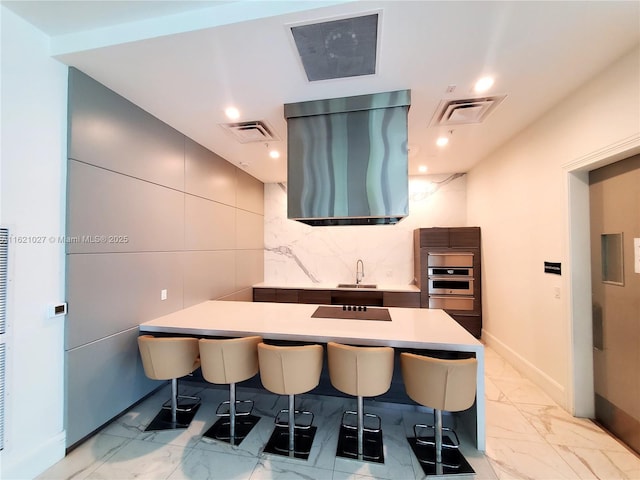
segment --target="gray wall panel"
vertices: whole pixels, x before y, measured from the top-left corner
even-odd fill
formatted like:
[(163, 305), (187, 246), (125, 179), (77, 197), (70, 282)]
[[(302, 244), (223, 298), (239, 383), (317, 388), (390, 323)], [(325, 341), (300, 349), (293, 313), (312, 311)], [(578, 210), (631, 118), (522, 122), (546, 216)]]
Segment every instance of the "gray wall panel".
[(238, 169), (224, 159), (193, 141), (187, 138), (185, 145), (185, 192), (203, 197), (232, 206), (236, 206), (236, 176)]
[(236, 203), (237, 207), (246, 210), (262, 215), (264, 215), (264, 184), (252, 176), (242, 170), (238, 170), (237, 179), (238, 190)]
[(232, 293), (237, 290), (235, 285), (236, 253), (231, 251), (197, 252), (184, 252), (184, 306), (186, 307), (209, 300), (213, 300)]
[(236, 249), (260, 249), (264, 248), (264, 216), (238, 209), (236, 212)]
[[(67, 264), (67, 296), (68, 308), (65, 348), (70, 349), (137, 326), (142, 322), (179, 310), (183, 307), (183, 264), (181, 252), (161, 252), (155, 253), (99, 254), (70, 255)], [(167, 300), (161, 300), (161, 289), (167, 289)]]
[(191, 195), (185, 195), (185, 250), (230, 250), (236, 247), (235, 229), (236, 221), (236, 208)]
[(138, 353), (137, 340), (138, 332), (136, 328), (66, 352), (67, 380), (66, 437), (68, 446), (73, 444), (117, 415), (150, 392), (162, 383), (146, 379)]
[[(97, 242), (83, 241), (67, 244), (67, 253), (157, 251), (180, 250), (184, 248), (184, 194), (177, 191), (79, 162), (70, 160), (68, 164), (67, 231), (68, 239), (80, 239), (84, 236), (96, 238)], [(126, 236), (126, 242), (110, 242), (111, 237), (117, 240)]]
[[(157, 384), (144, 376), (135, 339), (139, 323), (209, 299), (252, 300), (251, 284), (263, 281), (263, 185), (218, 156), (187, 138), (72, 67), (69, 78), (69, 145), (67, 207), (67, 294), (69, 312), (66, 322), (66, 412), (67, 446), (73, 444), (139, 400)], [(126, 236), (127, 242), (109, 242), (109, 236)], [(161, 289), (167, 289), (168, 300), (160, 300)]]
[(184, 135), (159, 120), (76, 69), (69, 69), (69, 136), (68, 157), (180, 190), (184, 190)]

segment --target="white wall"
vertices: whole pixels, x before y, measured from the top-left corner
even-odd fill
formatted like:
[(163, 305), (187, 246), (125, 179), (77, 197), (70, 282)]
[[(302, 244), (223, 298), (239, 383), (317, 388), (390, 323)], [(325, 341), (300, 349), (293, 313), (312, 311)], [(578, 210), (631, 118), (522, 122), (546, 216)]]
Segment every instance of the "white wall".
[[(505, 355), (564, 407), (579, 414), (581, 409), (574, 410), (574, 396), (589, 395), (586, 381), (580, 392), (572, 390), (573, 371), (590, 371), (590, 356), (588, 352), (576, 361), (583, 364), (572, 364), (573, 341), (580, 336), (585, 344), (591, 337), (589, 315), (581, 315), (573, 328), (572, 317), (575, 304), (590, 304), (588, 289), (579, 288), (570, 281), (570, 239), (572, 250), (579, 244), (588, 245), (588, 236), (583, 240), (571, 238), (569, 232), (588, 232), (588, 225), (575, 225), (578, 214), (582, 215), (581, 223), (585, 223), (584, 212), (569, 210), (569, 183), (575, 184), (576, 178), (568, 178), (574, 163), (584, 167), (584, 159), (601, 160), (608, 149), (617, 151), (619, 145), (631, 144), (640, 136), (640, 51), (636, 49), (613, 64), (471, 170), (467, 180), (468, 222), (482, 226), (483, 242), (483, 338)], [(563, 276), (557, 276), (543, 273), (543, 261), (562, 262)]]
[(365, 283), (374, 283), (384, 285), (409, 285), (413, 279), (413, 232), (415, 228), (438, 226), (466, 226), (466, 175), (431, 175), (411, 177), (409, 183), (409, 215), (395, 225), (312, 227), (299, 222), (287, 219), (286, 190), (282, 184), (265, 184), (265, 257), (264, 284), (285, 286), (350, 283), (355, 282), (356, 260), (362, 259), (365, 266)]
[[(1, 198), (0, 223), (9, 228), (13, 241), (10, 246), (10, 277), (8, 307), (8, 347), (5, 410), (5, 448), (0, 454), (0, 477), (8, 479), (32, 478), (64, 456), (63, 395), (63, 347), (64, 317), (47, 319), (47, 306), (64, 300), (64, 244), (56, 241), (64, 232), (67, 68), (48, 56), (48, 38), (1, 5), (2, 56), (1, 159)], [(16, 242), (28, 236), (33, 237), (24, 243)]]

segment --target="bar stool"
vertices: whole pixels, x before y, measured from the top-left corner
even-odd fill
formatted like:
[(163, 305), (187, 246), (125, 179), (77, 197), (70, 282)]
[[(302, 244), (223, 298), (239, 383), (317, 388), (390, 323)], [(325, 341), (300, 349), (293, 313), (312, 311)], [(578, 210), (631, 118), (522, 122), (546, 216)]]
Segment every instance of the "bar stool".
[[(357, 397), (357, 411), (345, 411), (342, 418), (336, 455), (343, 457), (375, 462), (384, 463), (381, 421), (379, 416), (364, 412), (363, 403), (363, 396), (371, 397), (383, 394), (389, 390), (393, 373), (394, 351), (392, 347), (358, 347), (329, 342), (327, 346), (328, 350), (328, 364), (331, 383), (339, 391)], [(344, 418), (348, 415), (357, 415), (357, 426), (346, 424)], [(363, 426), (365, 418), (377, 419), (377, 427), (373, 428)], [(355, 429), (356, 435), (352, 435)]]
[[(434, 409), (434, 417), (435, 425), (426, 425), (418, 424), (414, 426), (414, 437), (407, 438), (426, 475), (471, 474), (475, 473), (459, 450), (459, 439), (453, 430), (442, 427), (442, 411), (456, 412), (466, 410), (473, 405), (476, 393), (477, 360), (473, 358), (465, 359), (440, 359), (403, 352), (400, 357), (402, 374), (407, 394), (411, 399), (424, 406)], [(418, 429), (434, 429), (433, 437), (418, 436)], [(450, 431), (455, 437), (455, 442), (448, 437), (443, 438), (443, 430)]]
[[(288, 409), (282, 409), (276, 416), (274, 430), (263, 452), (304, 459), (308, 459), (317, 427), (313, 426), (313, 413), (306, 411), (295, 411), (295, 395), (305, 393), (316, 387), (319, 383), (323, 360), (323, 349), (321, 345), (290, 346), (277, 346), (260, 343), (258, 348), (260, 375), (263, 386), (268, 390), (279, 395), (288, 395)], [(296, 423), (296, 416), (311, 418), (308, 423)], [(281, 415), (287, 413), (286, 422), (280, 419)]]
[[(258, 416), (252, 415), (253, 407), (253, 400), (236, 401), (236, 383), (247, 380), (256, 375), (259, 369), (258, 364), (257, 344), (263, 341), (261, 336), (249, 336), (251, 337), (220, 339), (199, 339), (199, 346), (202, 374), (206, 381), (215, 384), (224, 384), (229, 385), (229, 400), (220, 403), (215, 414), (221, 418), (203, 434), (206, 437), (228, 442), (232, 445), (239, 445), (259, 420)], [(250, 407), (241, 411), (236, 408), (241, 405)], [(223, 407), (227, 407), (227, 412), (223, 411)]]
[(145, 373), (147, 377), (156, 380), (171, 380), (171, 398), (163, 405), (162, 409), (147, 427), (145, 431), (184, 428), (188, 427), (200, 405), (200, 397), (178, 395), (178, 378), (183, 377), (190, 374), (200, 366), (198, 343), (197, 338), (181, 337), (154, 337), (150, 335), (138, 336), (138, 344)]

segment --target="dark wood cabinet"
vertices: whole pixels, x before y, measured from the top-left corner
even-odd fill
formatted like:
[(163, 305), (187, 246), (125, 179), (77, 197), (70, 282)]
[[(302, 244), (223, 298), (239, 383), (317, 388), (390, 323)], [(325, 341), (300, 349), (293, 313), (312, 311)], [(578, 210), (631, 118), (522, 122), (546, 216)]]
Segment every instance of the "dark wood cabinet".
[(473, 253), (473, 276), (474, 280), (473, 305), (472, 310), (454, 310), (445, 308), (445, 311), (477, 338), (481, 337), (482, 323), (481, 280), (482, 276), (481, 261), (481, 236), (479, 227), (436, 227), (416, 229), (414, 233), (414, 276), (416, 285), (420, 288), (420, 302), (422, 308), (429, 308), (430, 302), (428, 283), (428, 268), (427, 264), (429, 252), (437, 253), (450, 252), (468, 252)]
[(276, 302), (276, 288), (253, 288), (253, 302)]
[(420, 308), (421, 303), (420, 300), (420, 292), (393, 292), (385, 291), (383, 294), (383, 306), (388, 307)]
[(447, 311), (448, 314), (462, 326), (473, 335), (477, 338), (481, 337), (482, 326), (482, 322), (481, 315), (467, 315), (455, 314), (451, 312)]
[(480, 248), (480, 227), (434, 227), (432, 228), (424, 228), (416, 230), (420, 248), (429, 248), (434, 249), (462, 248), (466, 249), (471, 248)]
[(321, 290), (303, 289), (299, 291), (298, 302), (306, 304), (324, 304), (326, 305), (331, 304), (331, 290)]
[(256, 287), (253, 290), (253, 302), (260, 302), (298, 303), (328, 305), (351, 305), (420, 308), (420, 292), (392, 292), (380, 290), (324, 289), (301, 289)]
[(281, 303), (299, 303), (299, 290), (295, 289), (276, 289), (276, 302)]

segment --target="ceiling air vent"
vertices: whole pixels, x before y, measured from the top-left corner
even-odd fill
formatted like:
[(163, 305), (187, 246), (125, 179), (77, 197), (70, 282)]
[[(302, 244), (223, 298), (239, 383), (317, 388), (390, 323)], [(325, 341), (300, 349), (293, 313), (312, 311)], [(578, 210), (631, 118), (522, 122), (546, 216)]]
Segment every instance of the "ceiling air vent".
[(492, 96), (454, 100), (446, 99), (441, 101), (431, 121), (430, 126), (435, 126), (440, 125), (445, 126), (481, 123), (506, 97), (506, 95)]
[(230, 134), (240, 143), (265, 142), (279, 140), (273, 129), (264, 121), (249, 121), (243, 122), (220, 124), (220, 126), (226, 130)]
[(308, 80), (314, 81), (376, 74), (377, 50), (380, 15), (375, 13), (362, 16), (333, 20), (320, 23), (299, 25), (289, 28)]

